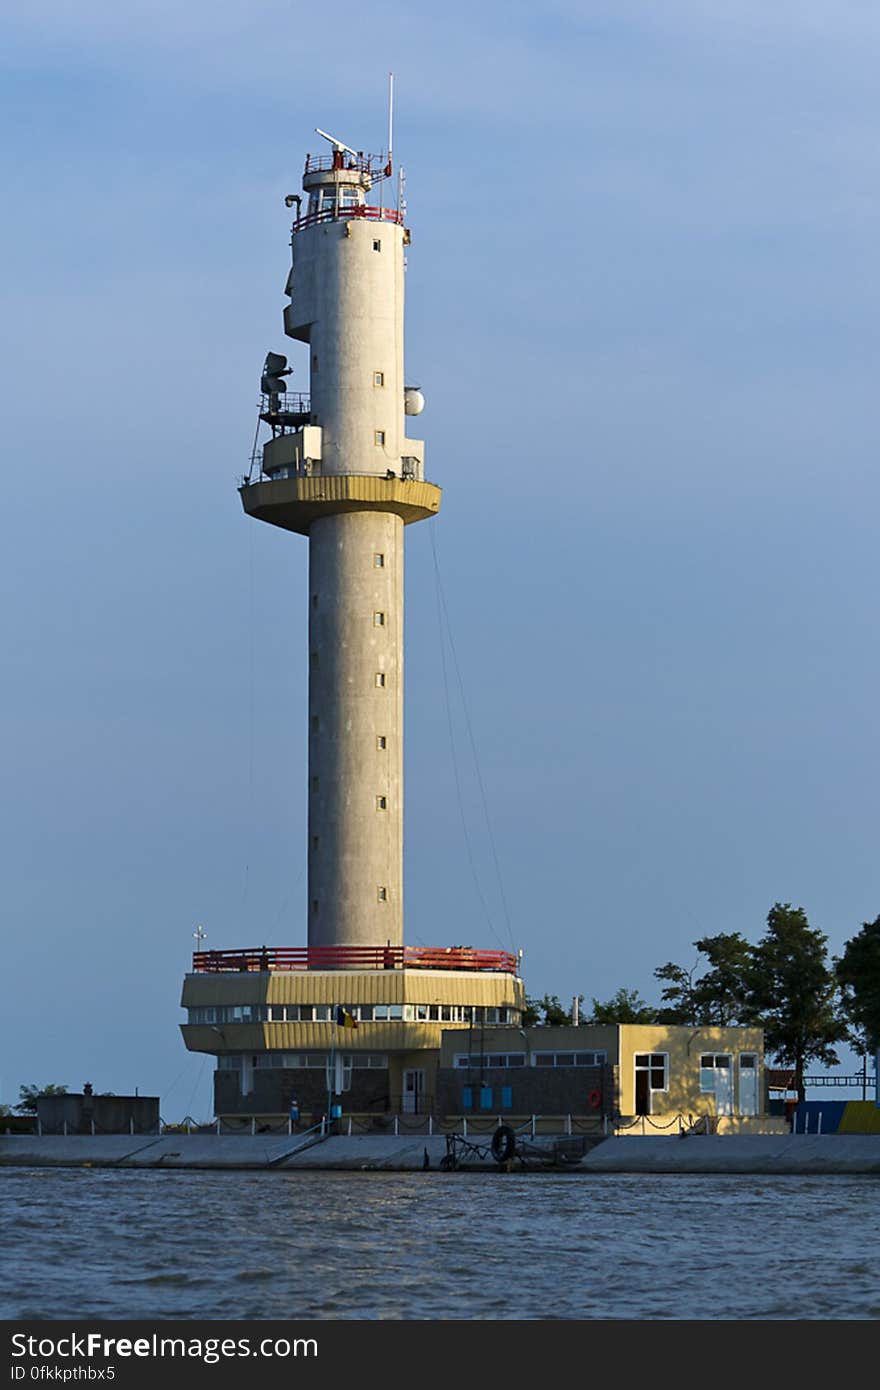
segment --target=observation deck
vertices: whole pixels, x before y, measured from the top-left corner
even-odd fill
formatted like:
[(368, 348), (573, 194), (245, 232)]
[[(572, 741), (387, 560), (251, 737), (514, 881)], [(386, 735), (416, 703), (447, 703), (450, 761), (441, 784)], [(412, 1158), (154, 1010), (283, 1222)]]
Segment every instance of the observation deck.
[(518, 972), (518, 957), (510, 952), (479, 950), (469, 947), (340, 946), (336, 947), (266, 947), (230, 950), (212, 950), (193, 953), (193, 973), (212, 974), (229, 972), (314, 971), (340, 970), (347, 971), (440, 970), (499, 973), (516, 976)]

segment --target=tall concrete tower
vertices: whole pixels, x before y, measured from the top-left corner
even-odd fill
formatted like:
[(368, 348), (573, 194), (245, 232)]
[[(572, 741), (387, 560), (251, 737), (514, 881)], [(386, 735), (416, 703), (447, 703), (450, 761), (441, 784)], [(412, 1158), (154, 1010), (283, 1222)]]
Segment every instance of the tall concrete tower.
[(292, 266), (286, 285), (285, 333), (309, 346), (310, 400), (282, 394), (282, 358), (270, 355), (264, 377), (264, 418), (275, 434), (263, 449), (261, 479), (241, 487), (242, 502), (248, 515), (309, 536), (309, 767), (308, 938), (310, 946), (403, 945), (403, 605), (404, 525), (437, 513), (441, 490), (424, 480), (424, 443), (405, 435), (406, 414), (421, 410), (421, 394), (405, 386), (403, 334), (406, 231), (401, 207), (369, 206), (366, 196), (391, 173), (391, 168), (333, 141), (332, 154), (308, 158), (302, 185), (308, 202), (292, 228)]
[[(466, 946), (407, 947), (403, 938), (403, 554), (405, 526), (437, 513), (441, 490), (424, 479), (424, 444), (406, 435), (406, 418), (422, 409), (421, 392), (405, 383), (403, 341), (405, 249), (410, 240), (399, 199), (387, 206), (382, 196), (392, 172), (390, 158), (364, 156), (330, 137), (330, 152), (306, 160), (302, 197), (291, 194), (287, 205), (297, 205), (284, 322), (287, 335), (308, 346), (310, 392), (289, 391), (287, 358), (270, 351), (264, 366), (260, 416), (270, 432), (239, 495), (248, 516), (309, 537), (308, 946), (197, 950), (183, 989), (185, 1046), (216, 1055), (215, 1113), (230, 1124), (287, 1124), (289, 1106), (341, 1114), (342, 1107), (368, 1127), (397, 1112), (422, 1113), (437, 1109), (440, 1092), (458, 1095), (460, 1076), (483, 1075), (482, 1053), (473, 1052), (485, 1026), (518, 1027), (526, 1001), (515, 954)], [(466, 1071), (458, 1055), (445, 1080), (440, 1065), (442, 1034), (450, 1030), (462, 1039)], [(463, 923), (457, 919), (448, 931), (461, 941)]]

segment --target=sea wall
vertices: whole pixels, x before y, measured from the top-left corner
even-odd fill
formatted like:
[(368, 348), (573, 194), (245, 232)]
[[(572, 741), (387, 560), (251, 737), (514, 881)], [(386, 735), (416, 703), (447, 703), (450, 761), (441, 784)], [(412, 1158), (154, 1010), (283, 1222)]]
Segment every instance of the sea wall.
[[(179, 1135), (135, 1139), (128, 1136), (0, 1136), (0, 1166), (11, 1166), (288, 1171), (298, 1170), (389, 1171), (439, 1170), (448, 1150), (444, 1136), (333, 1136), (317, 1142), (296, 1137)], [(880, 1174), (880, 1136), (843, 1134), (754, 1135), (614, 1138), (599, 1141), (579, 1159), (569, 1153), (563, 1171), (587, 1173), (765, 1173)], [(479, 1145), (457, 1146), (458, 1168), (502, 1171), (491, 1155), (486, 1135)], [(532, 1144), (524, 1165), (514, 1158), (511, 1170), (562, 1171), (541, 1160), (540, 1145)], [(545, 1142), (546, 1158), (553, 1157), (553, 1140)]]

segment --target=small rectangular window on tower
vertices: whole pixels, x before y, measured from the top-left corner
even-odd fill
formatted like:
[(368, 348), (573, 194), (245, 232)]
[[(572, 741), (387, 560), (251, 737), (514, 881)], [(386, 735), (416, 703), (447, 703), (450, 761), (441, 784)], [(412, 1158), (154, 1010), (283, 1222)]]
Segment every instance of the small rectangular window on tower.
[(377, 886), (377, 902), (387, 902), (387, 890), (385, 886)]
[(377, 447), (384, 447), (386, 440), (386, 434), (384, 430), (376, 430), (374, 433), (374, 442)]
[(385, 672), (377, 672), (375, 676), (375, 684), (376, 688), (384, 688), (386, 683)]
[(383, 811), (387, 810), (387, 797), (384, 795), (376, 795), (376, 807), (377, 811)]
[(384, 372), (380, 371), (375, 371), (373, 375), (373, 383), (375, 387), (383, 387), (385, 383), (384, 378)]
[(374, 553), (373, 559), (374, 567), (384, 567), (385, 563), (385, 558), (384, 553)]
[(385, 750), (387, 746), (387, 740), (385, 735), (378, 735), (376, 742), (377, 750)]
[(376, 253), (381, 251), (381, 239), (373, 239), (373, 249)]
[(385, 625), (385, 613), (382, 611), (374, 611), (373, 625), (377, 627), (381, 627)]

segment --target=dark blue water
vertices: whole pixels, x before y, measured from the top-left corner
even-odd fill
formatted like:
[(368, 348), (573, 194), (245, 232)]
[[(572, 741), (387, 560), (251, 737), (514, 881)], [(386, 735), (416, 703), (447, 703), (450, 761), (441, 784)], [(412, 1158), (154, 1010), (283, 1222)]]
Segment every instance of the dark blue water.
[(164, 1173), (34, 1169), (0, 1170), (0, 1216), (4, 1271), (0, 1315), (6, 1318), (408, 1318), (880, 1319), (880, 1183), (868, 1177), (614, 1176), (575, 1174)]

